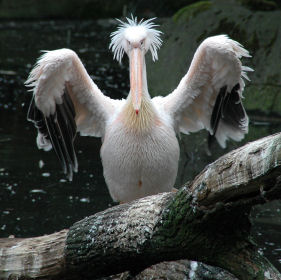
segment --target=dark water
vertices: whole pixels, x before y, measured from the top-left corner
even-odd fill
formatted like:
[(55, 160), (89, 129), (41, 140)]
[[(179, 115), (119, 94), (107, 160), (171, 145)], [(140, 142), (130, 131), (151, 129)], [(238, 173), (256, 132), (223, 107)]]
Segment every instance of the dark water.
[[(73, 182), (67, 182), (54, 153), (48, 153), (38, 150), (35, 143), (36, 132), (32, 124), (26, 121), (26, 115), (31, 95), (26, 90), (23, 84), (27, 77), (41, 50), (48, 50), (66, 47), (71, 48), (77, 52), (92, 77), (104, 93), (114, 98), (124, 97), (128, 91), (128, 76), (126, 59), (123, 66), (112, 61), (112, 56), (108, 49), (110, 32), (114, 31), (114, 23), (110, 21), (57, 22), (47, 21), (43, 22), (0, 22), (0, 237), (6, 237), (12, 235), (19, 237), (28, 237), (51, 233), (69, 227), (76, 221), (113, 205), (105, 184), (99, 153), (100, 145), (100, 139), (87, 137), (76, 137), (76, 147), (79, 164), (79, 173), (74, 176)], [(256, 207), (252, 213), (254, 223), (253, 232), (261, 249), (274, 263), (281, 271), (281, 201), (275, 201), (264, 205)], [(185, 141), (181, 143), (182, 155), (177, 183), (179, 185), (195, 176), (207, 163), (211, 162), (227, 151), (216, 148), (211, 158), (205, 154), (205, 132), (190, 136), (182, 136), (188, 139), (190, 144), (186, 146)], [(242, 143), (230, 143), (228, 150), (235, 148), (244, 143), (281, 130), (281, 123), (251, 122), (251, 132)]]

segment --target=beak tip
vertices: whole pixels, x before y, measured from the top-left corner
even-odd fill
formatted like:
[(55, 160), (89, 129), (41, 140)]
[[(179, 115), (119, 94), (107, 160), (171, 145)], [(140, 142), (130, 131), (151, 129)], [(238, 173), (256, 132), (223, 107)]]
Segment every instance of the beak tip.
[(138, 109), (135, 110), (136, 114), (137, 116), (139, 112), (139, 110)]

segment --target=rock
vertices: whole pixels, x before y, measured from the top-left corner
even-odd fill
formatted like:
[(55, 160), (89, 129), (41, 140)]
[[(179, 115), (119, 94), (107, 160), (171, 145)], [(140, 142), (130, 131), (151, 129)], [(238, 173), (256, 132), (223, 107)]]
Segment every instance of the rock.
[(221, 1), (217, 0), (211, 2), (203, 1), (187, 6), (176, 13), (173, 19), (167, 19), (159, 28), (164, 32), (163, 41), (163, 45), (159, 53), (159, 60), (155, 63), (148, 63), (148, 81), (151, 95), (156, 95), (161, 94), (165, 95), (174, 89), (188, 69), (195, 51), (201, 42), (207, 37), (220, 34), (227, 34), (233, 39), (241, 43), (252, 55), (252, 59), (243, 59), (243, 64), (251, 67), (256, 71), (249, 74), (251, 82), (246, 82), (247, 86), (244, 92), (244, 103), (247, 110), (257, 110), (267, 114), (274, 113), (281, 114), (281, 96), (281, 74), (280, 67), (281, 55), (280, 49), (281, 43), (281, 10), (252, 12), (238, 1)]

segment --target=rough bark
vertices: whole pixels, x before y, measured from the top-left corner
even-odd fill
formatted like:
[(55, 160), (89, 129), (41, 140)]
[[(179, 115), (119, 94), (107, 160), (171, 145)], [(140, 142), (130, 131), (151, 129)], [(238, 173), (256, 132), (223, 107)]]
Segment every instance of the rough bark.
[[(281, 132), (248, 144), (227, 154), (205, 168), (193, 181), (182, 188), (176, 193), (165, 193), (141, 199), (128, 204), (120, 205), (86, 218), (76, 223), (68, 231), (63, 231), (53, 235), (21, 240), (1, 240), (1, 246), (0, 279), (6, 279), (11, 275), (23, 279), (31, 278), (84, 279), (91, 279), (129, 271), (131, 276), (138, 274), (147, 267), (160, 262), (186, 258), (221, 267), (231, 272), (239, 279), (281, 279), (281, 275), (260, 253), (249, 235), (251, 226), (248, 218), (251, 207), (256, 204), (281, 197)], [(19, 264), (15, 270), (10, 264), (14, 262)]]
[(60, 272), (64, 270), (64, 249), (68, 230), (62, 230), (62, 231), (49, 235), (32, 238), (4, 238), (0, 239), (0, 279), (28, 279), (47, 278), (51, 279), (55, 275), (59, 275)]

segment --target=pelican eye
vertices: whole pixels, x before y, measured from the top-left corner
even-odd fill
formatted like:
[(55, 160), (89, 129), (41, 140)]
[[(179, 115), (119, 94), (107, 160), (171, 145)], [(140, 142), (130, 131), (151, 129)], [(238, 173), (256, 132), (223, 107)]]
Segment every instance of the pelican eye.
[(140, 41), (141, 46), (145, 45), (144, 44), (144, 39)]

